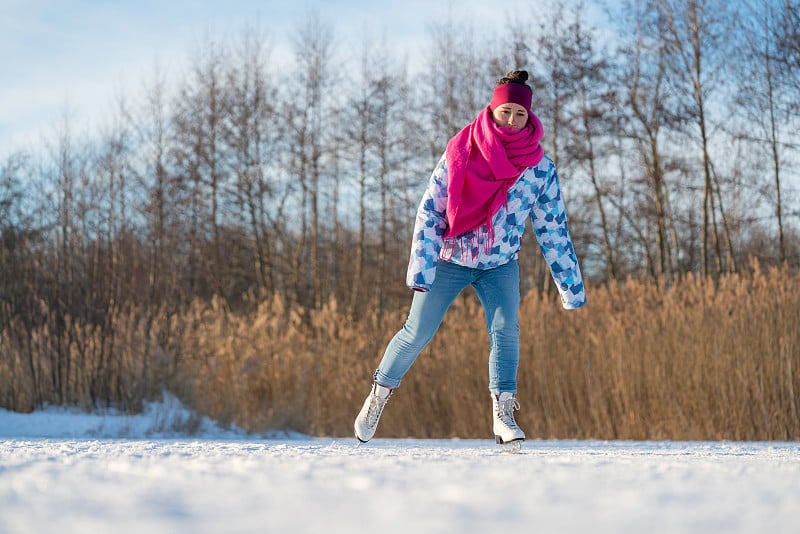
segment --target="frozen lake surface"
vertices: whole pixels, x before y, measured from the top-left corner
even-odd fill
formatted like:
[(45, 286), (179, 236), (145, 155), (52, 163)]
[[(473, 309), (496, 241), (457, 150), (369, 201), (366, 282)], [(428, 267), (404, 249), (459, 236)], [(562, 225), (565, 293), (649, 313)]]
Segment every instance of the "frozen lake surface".
[[(227, 533), (231, 532), (374, 533), (554, 533), (685, 532), (708, 533), (800, 533), (800, 443), (527, 441), (518, 455), (505, 454), (490, 440), (375, 440), (356, 449), (355, 440), (298, 437), (262, 438), (216, 429), (205, 420), (196, 437), (176, 437), (147, 425), (147, 415), (138, 419), (89, 416), (75, 413), (13, 414), (0, 410), (0, 532)], [(108, 437), (115, 433), (129, 437)]]

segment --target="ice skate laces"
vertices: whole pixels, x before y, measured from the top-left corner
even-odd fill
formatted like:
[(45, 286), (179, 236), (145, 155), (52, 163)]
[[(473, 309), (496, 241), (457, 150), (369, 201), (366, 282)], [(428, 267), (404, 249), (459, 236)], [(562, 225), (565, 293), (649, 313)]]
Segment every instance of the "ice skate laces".
[(370, 402), (366, 416), (366, 425), (371, 431), (377, 424), (383, 409), (392, 393), (391, 390), (386, 397), (382, 397), (375, 392), (370, 394)]
[(516, 397), (510, 397), (502, 402), (498, 400), (497, 409), (497, 415), (499, 420), (506, 426), (511, 429), (519, 429), (514, 418), (513, 412), (520, 409), (520, 404)]

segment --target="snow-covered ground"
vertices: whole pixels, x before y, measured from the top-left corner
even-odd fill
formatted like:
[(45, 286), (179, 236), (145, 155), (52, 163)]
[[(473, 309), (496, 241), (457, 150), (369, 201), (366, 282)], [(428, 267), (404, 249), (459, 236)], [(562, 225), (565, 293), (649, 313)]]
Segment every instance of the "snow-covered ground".
[[(249, 436), (237, 430), (221, 430), (210, 421), (194, 417), (169, 398), (140, 416), (90, 415), (55, 409), (23, 416), (0, 410), (0, 533), (54, 532), (173, 533), (404, 533), (684, 533), (800, 533), (800, 443), (528, 441), (519, 455), (502, 454), (491, 440), (375, 440), (356, 449), (354, 439), (309, 438), (301, 436)], [(197, 432), (190, 436), (178, 434), (182, 427)]]

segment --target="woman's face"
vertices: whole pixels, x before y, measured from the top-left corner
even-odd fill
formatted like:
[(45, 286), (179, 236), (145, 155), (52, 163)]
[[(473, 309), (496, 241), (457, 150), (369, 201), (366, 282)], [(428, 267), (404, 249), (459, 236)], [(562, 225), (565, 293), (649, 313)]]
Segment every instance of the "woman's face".
[(511, 128), (516, 130), (520, 130), (525, 127), (528, 117), (528, 112), (523, 106), (515, 103), (505, 103), (495, 108), (492, 113), (492, 117), (494, 121), (498, 126)]

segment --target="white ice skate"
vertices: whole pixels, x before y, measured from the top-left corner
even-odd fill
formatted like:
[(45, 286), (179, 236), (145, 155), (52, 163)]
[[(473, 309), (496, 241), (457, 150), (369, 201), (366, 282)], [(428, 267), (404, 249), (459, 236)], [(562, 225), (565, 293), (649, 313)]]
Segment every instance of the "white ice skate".
[(493, 406), (493, 430), (495, 435), (496, 443), (501, 444), (504, 452), (517, 453), (521, 448), (521, 444), (525, 439), (525, 434), (519, 427), (514, 418), (513, 410), (518, 410), (520, 406), (515, 394), (508, 392), (501, 392), (499, 396), (492, 394)]
[(366, 399), (354, 423), (354, 433), (360, 444), (369, 441), (374, 435), (382, 412), (393, 390), (375, 383), (369, 395)]

